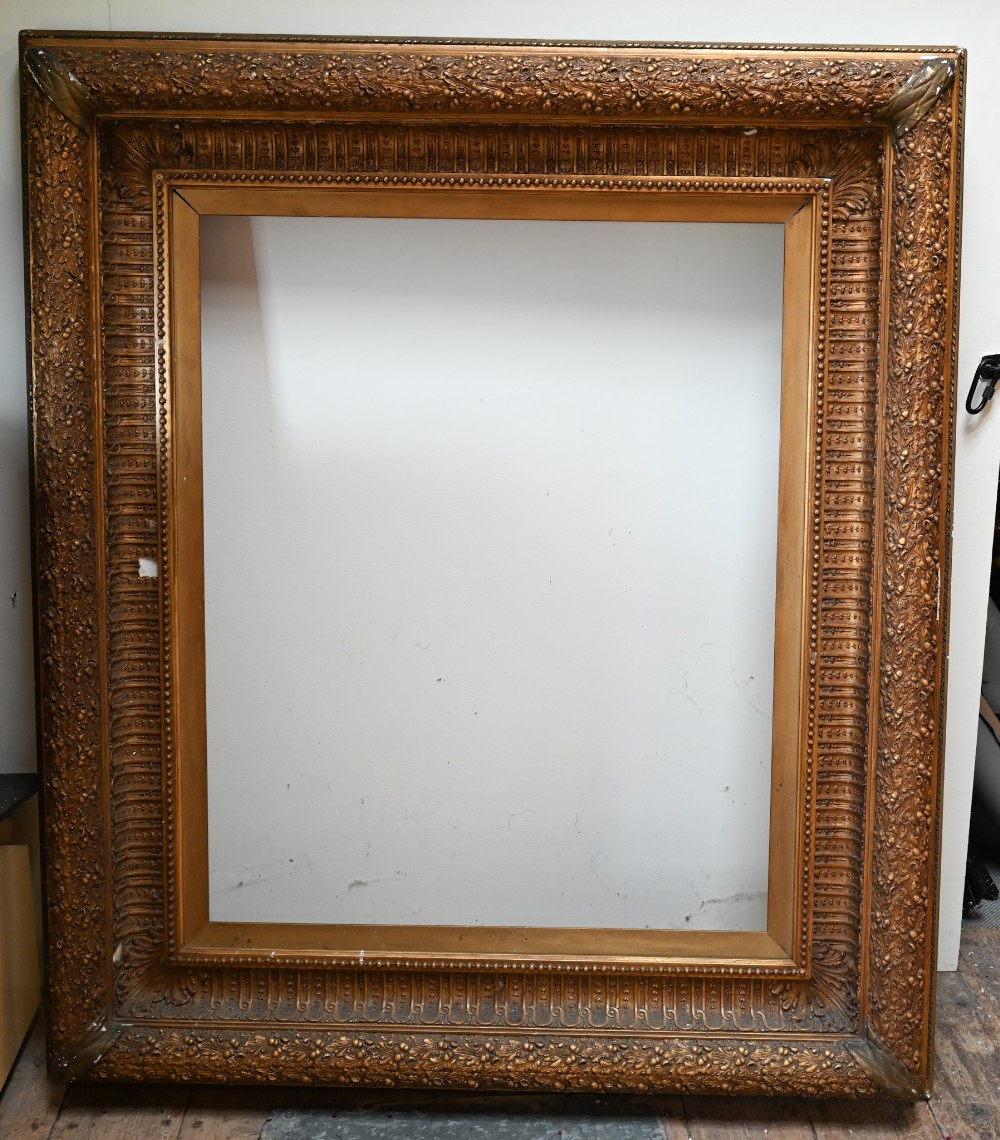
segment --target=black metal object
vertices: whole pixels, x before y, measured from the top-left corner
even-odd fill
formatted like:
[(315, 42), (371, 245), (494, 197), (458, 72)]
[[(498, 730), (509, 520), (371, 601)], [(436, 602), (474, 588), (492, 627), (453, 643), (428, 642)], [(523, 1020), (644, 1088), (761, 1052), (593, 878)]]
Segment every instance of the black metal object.
[[(983, 356), (977, 369), (968, 394), (965, 405), (967, 412), (972, 415), (980, 414), (990, 400), (1000, 379), (1000, 353)], [(972, 403), (977, 387), (981, 381), (984, 386), (983, 391), (978, 404), (974, 407)]]
[(963, 916), (967, 917), (985, 900), (998, 900), (1000, 893), (983, 859), (977, 854), (970, 850), (968, 855), (963, 902)]
[(38, 775), (29, 773), (19, 774), (0, 775), (0, 821), (5, 818), (37, 792), (39, 784)]

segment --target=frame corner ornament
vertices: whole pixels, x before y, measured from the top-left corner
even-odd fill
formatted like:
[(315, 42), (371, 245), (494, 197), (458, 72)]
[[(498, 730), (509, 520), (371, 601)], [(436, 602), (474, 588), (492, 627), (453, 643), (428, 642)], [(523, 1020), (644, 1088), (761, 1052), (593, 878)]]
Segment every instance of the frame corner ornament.
[(874, 1083), (885, 1095), (906, 1100), (916, 1100), (925, 1095), (925, 1089), (920, 1086), (920, 1080), (890, 1051), (883, 1046), (869, 1030), (849, 1047), (852, 1054)]
[(55, 1047), (50, 1046), (48, 1068), (50, 1079), (62, 1083), (84, 1079), (120, 1037), (124, 1026), (105, 1020), (86, 1030), (76, 1042)]
[(893, 136), (897, 141), (905, 137), (928, 112), (938, 99), (956, 79), (956, 63), (952, 58), (936, 57), (928, 60), (907, 78), (883, 109), (879, 117), (890, 124)]
[(58, 54), (47, 48), (30, 43), (26, 37), (22, 44), (22, 67), (24, 72), (65, 117), (85, 134), (89, 134), (95, 117), (100, 111), (100, 106), (87, 89), (61, 61)]

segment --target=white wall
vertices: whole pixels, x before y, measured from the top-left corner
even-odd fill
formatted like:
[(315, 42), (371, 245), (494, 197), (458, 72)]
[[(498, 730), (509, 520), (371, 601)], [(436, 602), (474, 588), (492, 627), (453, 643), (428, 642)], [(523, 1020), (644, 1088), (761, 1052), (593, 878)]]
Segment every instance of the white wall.
[[(766, 928), (784, 226), (779, 225), (333, 218), (210, 218), (202, 221), (205, 584), (211, 917), (216, 920), (737, 929)], [(400, 266), (402, 286), (385, 281), (388, 263)]]
[[(243, 32), (633, 39), (957, 44), (970, 49), (969, 69), (959, 385), (964, 385), (982, 354), (997, 350), (994, 268), (1000, 258), (1000, 158), (996, 145), (995, 61), (1000, 50), (1000, 7), (989, 0), (894, 0), (875, 5), (868, 0), (844, 0), (833, 6), (804, 5), (793, 0), (748, 0), (687, 5), (620, 0), (615, 4), (562, 0), (543, 5), (525, 0), (473, 5), (457, 0), (413, 4), (402, 1), (348, 0), (334, 7), (316, 0), (278, 7), (270, 0), (246, 0), (228, 5), (217, 0), (175, 0), (168, 7), (134, 0), (13, 0), (0, 10), (0, 81), (10, 98), (0, 130), (0, 217), (5, 249), (16, 252), (20, 238), (20, 180), (17, 155), (16, 30), (22, 26)], [(955, 518), (940, 953), (941, 965), (952, 969), (957, 961), (961, 901), (997, 469), (1000, 462), (1000, 420), (995, 409), (974, 424), (958, 415)], [(33, 712), (30, 699), (30, 626), (24, 605), (8, 605), (15, 588), (22, 600), (28, 590), (25, 495), (26, 443), (18, 424), (23, 424), (23, 323), (20, 260), (13, 252), (0, 268), (0, 528), (0, 764), (9, 771), (30, 765)]]

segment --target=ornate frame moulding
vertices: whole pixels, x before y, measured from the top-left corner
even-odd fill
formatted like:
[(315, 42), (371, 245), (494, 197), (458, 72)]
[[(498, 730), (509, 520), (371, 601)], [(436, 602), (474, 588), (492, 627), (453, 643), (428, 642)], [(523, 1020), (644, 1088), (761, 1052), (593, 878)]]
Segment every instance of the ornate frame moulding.
[[(338, 1083), (407, 1086), (918, 1096), (930, 1086), (956, 332), (964, 53), (952, 49), (319, 40), (31, 32), (21, 34), (41, 749), (44, 778), (50, 1069), (57, 1078)], [(199, 219), (203, 213), (780, 221), (786, 227), (771, 846), (766, 932), (725, 932), (267, 925), (212, 923), (208, 911), (201, 507)], [(139, 558), (156, 563), (157, 577), (137, 572)]]

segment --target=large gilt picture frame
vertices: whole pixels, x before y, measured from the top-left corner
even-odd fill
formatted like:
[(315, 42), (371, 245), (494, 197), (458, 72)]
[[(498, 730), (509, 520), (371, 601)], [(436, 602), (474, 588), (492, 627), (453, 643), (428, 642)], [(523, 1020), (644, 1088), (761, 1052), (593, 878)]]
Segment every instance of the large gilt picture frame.
[[(956, 339), (964, 53), (953, 49), (321, 40), (40, 32), (21, 35), (41, 765), (43, 772), (50, 1072), (58, 1079), (271, 1082), (500, 1089), (918, 1096), (930, 1088)], [(219, 923), (209, 914), (206, 776), (200, 389), (199, 225), (206, 214), (780, 222), (785, 235), (771, 825), (766, 931), (739, 932)]]

